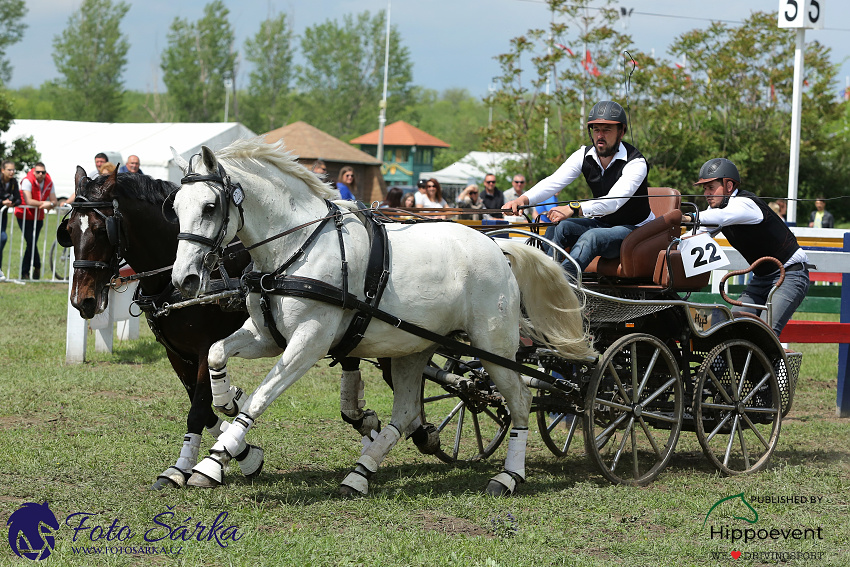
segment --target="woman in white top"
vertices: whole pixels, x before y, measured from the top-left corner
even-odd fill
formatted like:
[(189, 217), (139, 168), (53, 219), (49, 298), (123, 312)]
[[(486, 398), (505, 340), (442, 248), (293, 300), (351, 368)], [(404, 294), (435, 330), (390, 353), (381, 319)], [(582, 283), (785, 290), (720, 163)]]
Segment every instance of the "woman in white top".
[[(426, 193), (423, 202), (422, 207), (427, 208), (446, 208), (448, 205), (444, 198), (443, 199), (441, 188), (439, 183), (436, 179), (432, 178), (426, 182)], [(443, 216), (436, 216), (432, 218), (446, 218)]]

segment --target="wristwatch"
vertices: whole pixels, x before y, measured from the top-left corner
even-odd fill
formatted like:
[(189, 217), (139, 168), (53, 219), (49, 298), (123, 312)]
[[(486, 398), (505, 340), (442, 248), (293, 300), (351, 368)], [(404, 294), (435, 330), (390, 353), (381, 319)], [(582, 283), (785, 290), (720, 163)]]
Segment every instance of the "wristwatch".
[(581, 203), (577, 201), (570, 201), (569, 206), (573, 212), (573, 216), (581, 216)]

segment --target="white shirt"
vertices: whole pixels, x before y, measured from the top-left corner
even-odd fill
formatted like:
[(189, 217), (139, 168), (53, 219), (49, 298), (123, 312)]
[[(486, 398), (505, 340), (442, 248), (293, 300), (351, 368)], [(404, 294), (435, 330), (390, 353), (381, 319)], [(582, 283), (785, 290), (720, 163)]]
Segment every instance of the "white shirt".
[[(623, 168), (621, 176), (615, 183), (604, 199), (597, 199), (585, 201), (581, 203), (583, 215), (589, 217), (599, 217), (611, 214), (620, 209), (636, 192), (647, 175), (648, 169), (645, 158), (638, 158), (627, 163)], [(559, 192), (581, 175), (586, 146), (582, 146), (567, 159), (553, 174), (537, 183), (533, 188), (524, 193), (528, 198), (530, 205), (536, 205)], [(617, 160), (627, 161), (627, 152), (625, 147), (621, 142), (609, 165)], [(600, 161), (595, 146), (588, 154), (605, 170)], [(641, 226), (654, 219), (655, 215), (651, 211), (649, 216), (636, 226)]]
[(426, 194), (418, 191), (414, 194), (415, 206), (415, 207), (420, 208), (421, 208), (425, 207), (424, 202), (427, 199)]
[[(699, 213), (700, 227), (698, 232), (706, 232), (718, 227), (737, 225), (751, 225), (758, 224), (764, 220), (763, 213), (754, 200), (746, 197), (737, 198), (738, 190), (736, 189), (730, 196), (728, 203), (724, 208), (710, 208)], [(798, 249), (784, 265), (787, 266), (808, 261), (807, 256), (802, 248)]]

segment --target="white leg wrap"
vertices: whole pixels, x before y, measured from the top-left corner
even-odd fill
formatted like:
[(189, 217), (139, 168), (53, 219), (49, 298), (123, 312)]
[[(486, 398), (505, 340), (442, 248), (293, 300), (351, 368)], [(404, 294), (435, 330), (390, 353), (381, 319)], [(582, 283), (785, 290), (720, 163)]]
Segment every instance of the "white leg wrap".
[(252, 478), (258, 475), (262, 469), (264, 461), (264, 452), (262, 448), (252, 445), (248, 445), (246, 449), (237, 459), (242, 474), (248, 478)]
[(346, 416), (353, 420), (360, 419), (363, 415), (363, 409), (365, 406), (365, 385), (361, 378), (361, 373), (359, 369), (354, 371), (343, 371), (341, 376), (340, 399), (340, 409)]
[(201, 475), (213, 481), (217, 484), (223, 484), (224, 464), (217, 455), (210, 455), (205, 458), (193, 468), (193, 475), (187, 483), (193, 486), (199, 485), (195, 482), (196, 475)]
[(219, 417), (217, 423), (212, 427), (207, 427), (206, 431), (216, 439), (225, 431), (230, 424)]
[(511, 495), (515, 493), (517, 485), (516, 479), (510, 474), (506, 472), (501, 472), (490, 479), (487, 491), (491, 495), (496, 496)]
[(505, 462), (505, 470), (518, 475), (525, 480), (525, 459), (528, 433), (528, 429), (519, 429), (513, 428), (510, 430), (507, 454)]
[[(360, 471), (367, 474), (377, 471), (378, 467), (387, 454), (402, 436), (398, 428), (392, 424), (390, 424), (383, 428), (381, 432), (377, 437), (364, 452), (357, 464), (364, 468)], [(374, 471), (362, 463), (374, 463)]]
[(355, 472), (350, 472), (341, 483), (342, 485), (350, 488), (362, 495), (368, 495), (368, 481), (362, 474)]
[(157, 477), (158, 483), (154, 486), (157, 490), (168, 485), (158, 482), (162, 479), (172, 482), (176, 487), (181, 488), (185, 487), (187, 478), (187, 473), (173, 466), (167, 469)]
[(189, 433), (184, 436), (184, 440), (179, 457), (175, 466), (176, 468), (186, 472), (191, 471), (197, 462), (201, 441), (201, 435)]
[(242, 390), (234, 386), (230, 386), (230, 380), (225, 367), (218, 370), (210, 369), (211, 390), (213, 395), (213, 406), (226, 415), (231, 417), (236, 415), (240, 412), (245, 400), (244, 394)]
[(218, 452), (224, 452), (231, 458), (242, 453), (245, 448), (245, 436), (255, 421), (244, 413), (240, 413), (225, 431), (220, 435), (210, 451), (211, 453)]

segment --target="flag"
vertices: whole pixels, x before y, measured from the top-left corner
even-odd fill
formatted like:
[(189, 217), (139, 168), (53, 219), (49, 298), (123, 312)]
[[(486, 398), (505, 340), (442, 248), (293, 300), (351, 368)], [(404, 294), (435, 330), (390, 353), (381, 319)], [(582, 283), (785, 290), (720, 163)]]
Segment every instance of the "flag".
[(600, 76), (600, 73), (595, 63), (593, 62), (590, 50), (588, 49), (586, 52), (586, 57), (583, 63), (583, 67), (592, 75), (596, 77)]
[(555, 45), (561, 49), (565, 51), (571, 56), (575, 56), (574, 52), (571, 49), (564, 45), (559, 43)]

